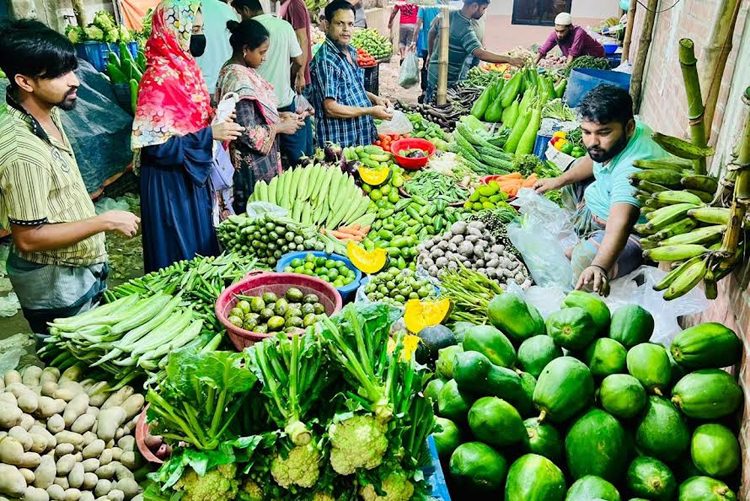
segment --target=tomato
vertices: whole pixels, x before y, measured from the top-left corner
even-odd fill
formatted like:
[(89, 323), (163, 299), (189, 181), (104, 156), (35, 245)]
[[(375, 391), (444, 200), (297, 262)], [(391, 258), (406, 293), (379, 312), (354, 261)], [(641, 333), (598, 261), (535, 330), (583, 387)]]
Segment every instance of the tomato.
[(374, 145), (378, 146), (382, 146), (380, 145), (382, 144), (380, 140), (376, 141), (375, 141)]

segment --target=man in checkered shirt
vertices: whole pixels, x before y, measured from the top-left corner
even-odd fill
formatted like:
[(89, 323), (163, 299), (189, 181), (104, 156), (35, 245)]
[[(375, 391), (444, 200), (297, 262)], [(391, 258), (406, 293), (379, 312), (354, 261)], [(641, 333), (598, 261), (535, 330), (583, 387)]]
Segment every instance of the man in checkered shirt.
[(334, 0), (324, 9), (327, 22), (326, 39), (311, 62), (312, 86), (312, 99), (316, 112), (316, 143), (322, 147), (329, 142), (338, 144), (343, 147), (372, 144), (377, 136), (374, 119), (390, 120), (392, 116), (390, 111), (391, 102), (366, 91), (364, 85), (364, 72), (357, 64), (356, 52), (350, 44), (354, 29), (355, 13), (351, 4), (345, 0)]

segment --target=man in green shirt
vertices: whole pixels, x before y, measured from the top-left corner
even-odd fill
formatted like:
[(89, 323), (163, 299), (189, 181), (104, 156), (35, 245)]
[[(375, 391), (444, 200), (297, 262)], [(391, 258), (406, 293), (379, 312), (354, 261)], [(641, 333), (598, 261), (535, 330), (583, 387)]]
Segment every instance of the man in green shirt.
[(10, 82), (5, 103), (0, 108), (0, 207), (3, 227), (11, 230), (13, 245), (7, 264), (8, 274), (28, 322), (35, 333), (46, 334), (48, 322), (56, 318), (73, 316), (94, 306), (106, 287), (107, 268), (104, 231), (115, 230), (127, 236), (136, 235), (139, 219), (127, 211), (109, 211), (97, 216), (78, 169), (72, 148), (62, 127), (59, 109), (72, 110), (76, 103), (79, 82), (73, 70), (78, 66), (73, 45), (67, 38), (37, 21), (20, 20), (0, 27), (0, 66)]
[[(484, 49), (476, 34), (472, 21), (483, 17), (491, 0), (464, 0), (462, 9), (450, 12), (449, 33), (448, 78), (448, 88), (458, 83), (467, 56), (472, 55), (483, 61), (495, 63), (505, 63), (521, 67), (525, 62), (521, 59), (497, 54)], [(437, 88), (440, 39), (440, 18), (437, 18), (433, 23), (428, 36), (428, 44), (430, 55), (428, 70), (428, 82), (426, 94), (426, 102), (433, 102)]]
[(635, 121), (633, 114), (633, 102), (627, 90), (610, 85), (600, 85), (588, 93), (578, 106), (582, 122), (583, 140), (589, 154), (578, 160), (562, 176), (540, 180), (535, 187), (538, 193), (564, 188), (563, 195), (573, 199), (576, 211), (574, 224), (581, 240), (569, 253), (574, 272), (579, 277), (576, 289), (590, 288), (603, 295), (608, 295), (610, 279), (626, 275), (636, 269), (643, 262), (639, 238), (633, 234), (633, 227), (640, 218), (640, 204), (635, 197), (636, 188), (629, 183), (629, 175), (640, 170), (633, 165), (636, 160), (661, 158), (667, 155), (651, 138), (651, 131), (646, 125)]

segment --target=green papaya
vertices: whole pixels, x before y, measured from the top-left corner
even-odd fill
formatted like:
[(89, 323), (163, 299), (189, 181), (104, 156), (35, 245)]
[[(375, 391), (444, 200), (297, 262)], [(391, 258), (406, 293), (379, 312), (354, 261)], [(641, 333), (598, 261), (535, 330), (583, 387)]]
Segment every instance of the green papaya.
[(678, 381), (672, 390), (672, 402), (688, 417), (700, 419), (718, 419), (733, 413), (741, 406), (743, 399), (743, 393), (733, 376), (720, 369), (703, 369), (688, 374)]
[(473, 397), (465, 392), (460, 391), (455, 380), (450, 380), (443, 386), (438, 397), (438, 415), (450, 419), (455, 422), (465, 423), (468, 412), (474, 400)]
[(702, 476), (697, 476), (689, 479), (680, 485), (678, 501), (737, 501), (736, 494), (722, 481), (708, 477)]
[(554, 426), (548, 423), (543, 423), (539, 422), (538, 418), (529, 418), (523, 422), (526, 429), (528, 439), (524, 442), (522, 447), (524, 451), (543, 456), (556, 463), (562, 460), (563, 450), (561, 436)]
[(480, 442), (470, 442), (459, 445), (450, 457), (449, 468), (451, 478), (459, 488), (466, 491), (483, 493), (499, 491), (502, 487), (507, 471), (507, 463), (504, 457), (490, 446)]
[(699, 426), (694, 432), (691, 442), (691, 458), (696, 467), (701, 473), (714, 478), (721, 478), (732, 474), (740, 465), (740, 446), (736, 436), (732, 431), (723, 425), (711, 423)]
[(525, 340), (518, 349), (517, 358), (518, 365), (525, 371), (538, 378), (544, 368), (550, 362), (555, 359), (563, 356), (563, 352), (561, 348), (555, 344), (554, 340), (549, 335), (536, 335)]
[(612, 315), (609, 328), (609, 337), (619, 342), (627, 349), (629, 349), (638, 344), (644, 343), (649, 341), (654, 329), (654, 318), (649, 312), (640, 306), (632, 304), (619, 307)]
[(461, 443), (461, 432), (459, 427), (452, 421), (446, 418), (436, 417), (435, 422), (439, 430), (432, 433), (433, 438), (440, 458), (445, 459), (450, 458), (454, 451)]
[(574, 479), (579, 479), (587, 475), (594, 475), (613, 482), (618, 480), (627, 465), (627, 451), (625, 445), (625, 433), (623, 427), (616, 418), (604, 411), (594, 408), (576, 420), (569, 430), (565, 440), (565, 449), (568, 469)]
[(536, 335), (544, 333), (544, 321), (538, 311), (534, 306), (527, 303), (521, 298), (511, 293), (503, 293), (496, 296), (490, 301), (487, 312), (487, 316), (490, 324), (499, 329), (515, 343), (520, 344), (526, 339)]
[(487, 86), (480, 96), (478, 100), (475, 102), (470, 111), (471, 115), (480, 120), (482, 120), (490, 104), (490, 97), (492, 90), (492, 86)]
[(587, 366), (575, 358), (566, 356), (555, 359), (546, 366), (539, 378), (533, 396), (534, 403), (541, 412), (539, 421), (543, 421), (547, 417), (557, 423), (563, 422), (573, 417), (588, 406), (592, 401), (594, 394), (594, 380)]
[(674, 387), (675, 384), (683, 377), (688, 373), (685, 368), (678, 364), (673, 358), (670, 350), (666, 350), (670, 360), (671, 370), (670, 387)]
[(483, 354), (494, 364), (503, 367), (512, 367), (516, 361), (516, 352), (511, 342), (504, 333), (492, 326), (488, 325), (479, 325), (471, 328), (466, 331), (463, 343), (463, 349), (466, 351), (475, 351)]
[(492, 364), (486, 356), (478, 352), (468, 351), (457, 354), (454, 358), (454, 378), (461, 392), (483, 396), (495, 396), (506, 400), (515, 405), (523, 404), (527, 399), (521, 376), (515, 371)]
[(546, 323), (546, 327), (548, 335), (553, 338), (556, 344), (566, 349), (575, 351), (585, 349), (596, 337), (597, 332), (595, 328), (591, 317), (589, 313), (583, 309), (578, 307), (569, 307), (551, 313), (547, 318)]
[(599, 391), (599, 399), (602, 406), (606, 411), (615, 416), (622, 419), (631, 419), (640, 413), (645, 407), (648, 402), (648, 398), (644, 388), (638, 380), (631, 376), (626, 374), (613, 374), (605, 378), (602, 382)]
[(521, 416), (511, 404), (497, 397), (482, 397), (473, 404), (468, 414), (468, 422), (470, 430), (476, 439), (495, 447), (505, 447), (522, 442), (527, 435)]
[(565, 501), (590, 501), (595, 499), (606, 501), (622, 501), (619, 492), (613, 484), (600, 477), (591, 475), (587, 475), (575, 481), (568, 491), (566, 496)]
[(564, 475), (560, 469), (548, 459), (542, 456), (533, 454), (527, 454), (517, 459), (511, 466), (509, 470), (505, 488), (505, 501), (563, 501), (566, 493), (566, 487)]
[(442, 349), (438, 351), (438, 359), (436, 362), (436, 375), (440, 378), (448, 380), (453, 378), (453, 368), (454, 358), (457, 353), (463, 352), (463, 348), (462, 345), (454, 345)]
[(625, 372), (626, 364), (627, 350), (618, 342), (609, 338), (599, 338), (592, 343), (585, 352), (583, 360), (589, 367), (593, 375), (596, 377), (604, 378), (610, 375)]
[(666, 349), (661, 345), (649, 343), (642, 343), (631, 348), (627, 354), (627, 368), (629, 373), (641, 382), (648, 392), (651, 392), (657, 395), (661, 395), (668, 389), (671, 379), (671, 364)]
[(523, 379), (518, 373), (512, 370), (498, 366), (492, 365), (488, 374), (486, 388), (481, 390), (481, 392), (507, 400), (518, 409), (525, 409), (528, 405), (528, 398)]
[(608, 306), (600, 299), (595, 295), (583, 291), (573, 290), (564, 299), (561, 307), (578, 307), (584, 309), (591, 317), (594, 323), (597, 333), (603, 332), (610, 325), (610, 312)]
[(706, 369), (716, 369), (734, 365), (740, 362), (743, 351), (742, 342), (733, 330), (719, 323), (712, 322), (698, 325), (688, 328), (677, 334), (672, 342), (670, 349), (672, 356), (677, 363), (689, 370)]
[(688, 450), (690, 439), (690, 433), (685, 419), (671, 402), (662, 397), (652, 396), (649, 400), (645, 414), (638, 426), (636, 432), (636, 445), (643, 454), (668, 462), (675, 461)]
[(444, 385), (446, 381), (438, 378), (434, 378), (426, 386), (423, 393), (428, 398), (436, 405), (438, 400), (438, 396)]
[(654, 501), (671, 501), (677, 488), (676, 482), (673, 474), (667, 465), (657, 459), (645, 456), (642, 456), (635, 459), (630, 465), (627, 471), (627, 485), (629, 490), (636, 495), (641, 496)]
[(520, 372), (519, 375), (521, 379), (521, 384), (524, 394), (524, 398), (514, 403), (514, 405), (523, 418), (531, 416), (534, 410), (533, 399), (533, 395), (537, 381), (535, 377), (526, 372)]
[(478, 390), (485, 387), (487, 382), (487, 375), (492, 364), (488, 358), (483, 354), (476, 351), (466, 351), (454, 355), (454, 361), (453, 372), (454, 378), (460, 388), (467, 391), (473, 391), (478, 394)]

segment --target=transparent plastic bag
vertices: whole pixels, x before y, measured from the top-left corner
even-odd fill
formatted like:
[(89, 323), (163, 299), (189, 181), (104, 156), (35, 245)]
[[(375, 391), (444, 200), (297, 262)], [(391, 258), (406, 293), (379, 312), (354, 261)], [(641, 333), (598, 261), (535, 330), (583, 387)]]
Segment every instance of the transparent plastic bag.
[(418, 59), (415, 51), (408, 51), (402, 64), (400, 69), (399, 84), (402, 87), (406, 89), (410, 88), (419, 83), (419, 74)]
[(313, 108), (310, 102), (301, 94), (296, 94), (294, 101), (295, 109), (296, 113), (301, 114), (307, 113), (309, 114), (313, 114)]
[(377, 129), (378, 134), (388, 135), (393, 134), (406, 134), (412, 132), (413, 126), (409, 120), (403, 112), (395, 110), (390, 121), (385, 121), (381, 122)]

